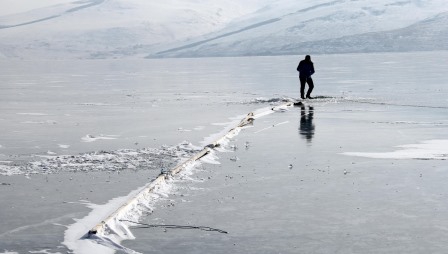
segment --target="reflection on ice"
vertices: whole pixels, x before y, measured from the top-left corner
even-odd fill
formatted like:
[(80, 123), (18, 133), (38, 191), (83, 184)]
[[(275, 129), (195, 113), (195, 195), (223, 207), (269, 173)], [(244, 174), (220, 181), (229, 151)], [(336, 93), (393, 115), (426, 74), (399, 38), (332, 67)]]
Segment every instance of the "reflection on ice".
[(306, 108), (304, 104), (300, 104), (301, 110), (301, 115), (299, 129), (299, 133), (306, 139), (308, 143), (311, 143), (315, 132), (315, 126), (313, 122), (314, 113), (314, 109), (312, 106), (308, 106), (308, 113), (306, 112)]

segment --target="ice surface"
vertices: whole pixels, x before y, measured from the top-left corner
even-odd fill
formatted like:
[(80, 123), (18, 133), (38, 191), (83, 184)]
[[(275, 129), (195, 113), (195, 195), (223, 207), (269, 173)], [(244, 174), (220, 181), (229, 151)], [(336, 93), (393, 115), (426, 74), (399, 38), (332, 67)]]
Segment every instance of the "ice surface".
[[(143, 200), (137, 217), (141, 223), (205, 226), (226, 230), (229, 234), (191, 230), (143, 228), (131, 223), (126, 225), (130, 231), (118, 224), (114, 228), (136, 238), (120, 242), (121, 246), (143, 253), (209, 253), (336, 252), (414, 253), (441, 252), (448, 246), (437, 239), (444, 239), (448, 208), (443, 198), (446, 194), (446, 160), (385, 159), (343, 155), (349, 152), (371, 152), (387, 154), (404, 144), (417, 144), (412, 147), (399, 147), (400, 152), (438, 147), (438, 151), (446, 151), (446, 137), (448, 98), (446, 70), (446, 52), (425, 53), (326, 55), (312, 56), (316, 67), (314, 100), (306, 100), (303, 106), (267, 112), (275, 105), (298, 98), (298, 80), (295, 68), (302, 56), (234, 58), (93, 61), (62, 61), (58, 62), (12, 61), (2, 64), (0, 103), (0, 122), (4, 135), (0, 135), (0, 203), (5, 204), (0, 211), (0, 250), (21, 253), (32, 251), (70, 252), (83, 245), (96, 243), (80, 239), (93, 226), (141, 186), (145, 186), (163, 170), (169, 169), (218, 137), (250, 112), (255, 112), (255, 124), (242, 129), (188, 173), (172, 180), (169, 190), (160, 192), (155, 203)], [(87, 134), (116, 139), (81, 142)], [(100, 246), (106, 253), (114, 251)], [(88, 216), (92, 219), (82, 226)]]

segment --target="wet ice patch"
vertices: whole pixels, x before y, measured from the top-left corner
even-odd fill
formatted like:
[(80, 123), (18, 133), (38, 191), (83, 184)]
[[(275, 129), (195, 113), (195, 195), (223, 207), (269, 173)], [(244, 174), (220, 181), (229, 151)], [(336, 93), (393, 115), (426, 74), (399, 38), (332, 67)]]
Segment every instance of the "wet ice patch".
[(46, 124), (53, 125), (57, 124), (57, 121), (51, 120), (47, 120), (45, 121), (25, 121), (21, 123), (24, 124)]
[(88, 102), (84, 103), (79, 103), (75, 105), (86, 106), (93, 106), (98, 107), (113, 106), (117, 106), (120, 104), (111, 104), (107, 103), (93, 102)]
[(42, 113), (37, 113), (33, 112), (29, 113), (23, 112), (25, 113), (17, 113), (18, 115), (22, 115), (37, 116), (48, 116), (48, 114)]
[(435, 122), (426, 122), (408, 121), (378, 121), (376, 122), (372, 122), (375, 123), (385, 124), (398, 125), (415, 125), (432, 126), (448, 126), (448, 122), (441, 121)]
[(341, 154), (352, 156), (366, 157), (370, 158), (387, 159), (409, 159), (432, 160), (448, 160), (448, 140), (428, 140), (430, 141), (425, 141), (420, 144), (412, 144), (396, 146), (402, 149), (395, 151), (391, 152), (377, 153), (355, 152), (347, 152)]
[(281, 123), (274, 124), (271, 126), (269, 126), (255, 132), (254, 132), (255, 134), (268, 130), (272, 128), (274, 128), (278, 126), (290, 123), (289, 121), (285, 121), (283, 122), (279, 122)]

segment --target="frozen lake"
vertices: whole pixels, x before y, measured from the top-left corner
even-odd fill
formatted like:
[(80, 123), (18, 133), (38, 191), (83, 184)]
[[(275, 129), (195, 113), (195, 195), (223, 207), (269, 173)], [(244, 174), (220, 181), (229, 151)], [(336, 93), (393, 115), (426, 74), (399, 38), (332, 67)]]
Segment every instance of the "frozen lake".
[[(220, 151), (174, 181), (170, 189), (160, 195), (159, 201), (149, 204), (153, 214), (140, 216), (139, 221), (146, 225), (161, 224), (203, 226), (224, 230), (227, 234), (212, 231), (148, 228), (130, 223), (130, 228), (136, 239), (122, 242), (123, 246), (141, 253), (271, 253), (443, 253), (448, 247), (443, 241), (447, 237), (448, 205), (444, 201), (447, 195), (448, 113), (447, 63), (439, 60), (448, 58), (448, 52), (421, 52), (416, 53), (325, 55), (311, 56), (316, 68), (314, 100), (306, 101), (303, 107), (295, 107), (257, 119), (252, 127), (244, 129)], [(190, 156), (209, 139), (251, 111), (282, 103), (283, 99), (299, 98), (299, 87), (296, 66), (303, 56), (138, 60), (60, 61), (0, 61), (0, 124), (2, 131), (0, 138), (0, 219), (0, 253), (68, 253), (86, 253), (68, 235), (68, 229), (86, 233), (96, 222), (80, 227), (73, 219), (83, 219), (90, 213), (100, 218), (101, 207), (111, 208), (114, 198), (124, 197), (149, 182), (163, 170), (169, 169)], [(105, 246), (100, 251), (110, 253)]]

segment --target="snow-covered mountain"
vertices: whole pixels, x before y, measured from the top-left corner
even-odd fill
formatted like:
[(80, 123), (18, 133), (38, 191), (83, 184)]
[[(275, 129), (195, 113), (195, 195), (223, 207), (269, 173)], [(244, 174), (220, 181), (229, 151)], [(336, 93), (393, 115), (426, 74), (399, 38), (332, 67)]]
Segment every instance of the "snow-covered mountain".
[(261, 55), (387, 51), (432, 50), (448, 50), (448, 2), (444, 0), (247, 0), (170, 0), (160, 1), (134, 0), (0, 0), (0, 58), (92, 58), (137, 57), (180, 57)]

